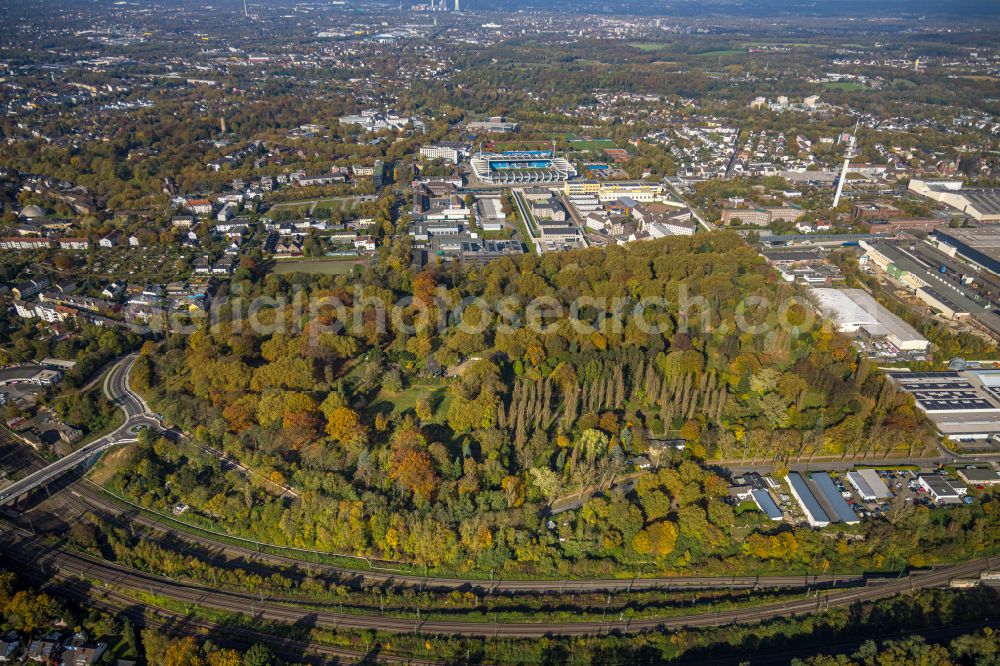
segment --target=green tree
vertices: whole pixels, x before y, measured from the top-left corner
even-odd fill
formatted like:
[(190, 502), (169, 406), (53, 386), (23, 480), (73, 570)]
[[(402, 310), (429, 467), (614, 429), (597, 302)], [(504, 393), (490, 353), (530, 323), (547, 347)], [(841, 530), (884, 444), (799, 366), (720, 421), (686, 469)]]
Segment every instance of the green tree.
[(256, 644), (250, 647), (243, 656), (243, 666), (274, 666), (276, 661), (270, 649), (262, 644)]

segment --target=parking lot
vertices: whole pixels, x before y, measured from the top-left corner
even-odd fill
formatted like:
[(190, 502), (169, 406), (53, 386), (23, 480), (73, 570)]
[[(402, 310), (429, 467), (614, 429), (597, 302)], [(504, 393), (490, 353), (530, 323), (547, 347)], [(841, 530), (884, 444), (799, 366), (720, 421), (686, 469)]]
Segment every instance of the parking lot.
[[(932, 509), (942, 506), (929, 497), (918, 485), (916, 479), (922, 473), (914, 470), (895, 469), (897, 470), (877, 470), (879, 477), (894, 496), (903, 498), (904, 501), (915, 506), (925, 506)], [(848, 481), (845, 474), (838, 474), (833, 478), (843, 496), (862, 519), (869, 517), (878, 517), (888, 510), (893, 498), (887, 498), (879, 501), (867, 502), (860, 498), (854, 488)]]
[[(900, 499), (908, 506), (923, 506), (929, 509), (936, 509), (958, 504), (954, 500), (944, 503), (936, 501), (918, 485), (917, 478), (922, 475), (939, 475), (950, 478), (946, 471), (922, 472), (915, 469), (891, 469), (873, 470), (891, 495), (877, 500), (867, 501), (849, 480), (846, 471), (828, 473), (836, 489), (847, 502), (859, 519), (878, 518), (893, 510), (893, 505)], [(770, 489), (781, 511), (783, 519), (794, 524), (805, 524), (807, 518), (800, 504), (789, 491), (788, 480), (778, 482), (771, 478), (758, 476), (756, 484), (761, 489)], [(825, 499), (820, 499), (819, 487), (810, 479), (810, 490), (832, 521), (837, 522), (836, 513)], [(885, 492), (872, 485), (870, 490), (875, 494)], [(803, 478), (809, 478), (810, 474), (803, 473)]]

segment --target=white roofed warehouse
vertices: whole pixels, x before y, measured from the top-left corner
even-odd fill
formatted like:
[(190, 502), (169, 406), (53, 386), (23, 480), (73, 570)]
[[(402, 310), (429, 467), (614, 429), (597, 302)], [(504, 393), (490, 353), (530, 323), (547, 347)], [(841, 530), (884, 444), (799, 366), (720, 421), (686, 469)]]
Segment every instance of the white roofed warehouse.
[(850, 472), (846, 475), (849, 483), (855, 490), (860, 498), (867, 502), (873, 502), (892, 497), (891, 493), (876, 471), (872, 469), (863, 469)]
[(904, 351), (926, 352), (930, 346), (929, 341), (918, 333), (914, 328), (880, 304), (875, 299), (862, 289), (847, 289), (815, 288), (810, 291), (823, 315), (833, 321), (839, 331), (848, 334), (864, 333), (871, 337), (883, 337), (898, 349)]

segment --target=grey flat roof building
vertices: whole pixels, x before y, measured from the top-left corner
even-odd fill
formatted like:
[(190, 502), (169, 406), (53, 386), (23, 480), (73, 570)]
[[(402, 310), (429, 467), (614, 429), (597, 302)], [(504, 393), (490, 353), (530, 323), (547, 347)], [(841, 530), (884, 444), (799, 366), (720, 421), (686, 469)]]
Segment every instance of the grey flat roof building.
[(840, 493), (830, 477), (826, 472), (816, 472), (811, 475), (811, 480), (825, 503), (833, 512), (837, 520), (846, 524), (854, 524), (859, 522), (858, 516)]
[(852, 486), (856, 489), (860, 497), (866, 501), (873, 501), (893, 496), (875, 470), (869, 469), (848, 472), (847, 477)]
[(957, 475), (967, 483), (985, 485), (991, 485), (1000, 484), (1000, 476), (993, 468), (984, 468), (969, 467), (957, 470)]
[(810, 525), (814, 527), (825, 527), (831, 522), (829, 517), (816, 498), (801, 475), (796, 472), (789, 472), (787, 479), (792, 494), (800, 506)]
[(765, 490), (756, 489), (751, 491), (751, 495), (759, 508), (763, 512), (773, 521), (779, 521), (783, 518), (782, 513), (777, 505), (774, 501), (769, 492)]
[(935, 237), (944, 243), (956, 248), (962, 256), (996, 274), (1000, 274), (1000, 228), (993, 226), (965, 229), (939, 229), (934, 232)]
[(986, 216), (994, 216), (1000, 213), (1000, 189), (990, 188), (972, 188), (960, 190), (968, 201), (980, 214)]

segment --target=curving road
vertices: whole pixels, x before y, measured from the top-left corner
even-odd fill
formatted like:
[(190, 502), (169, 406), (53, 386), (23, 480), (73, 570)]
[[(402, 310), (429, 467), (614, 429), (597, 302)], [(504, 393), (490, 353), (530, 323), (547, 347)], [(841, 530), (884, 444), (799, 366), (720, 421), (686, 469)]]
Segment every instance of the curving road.
[(151, 412), (143, 399), (131, 391), (128, 385), (129, 372), (135, 359), (135, 355), (130, 355), (115, 364), (104, 378), (103, 391), (108, 399), (119, 406), (125, 414), (125, 421), (121, 426), (111, 433), (81, 447), (72, 453), (49, 465), (0, 490), (0, 504), (16, 500), (21, 496), (47, 483), (82, 464), (96, 454), (118, 444), (136, 441), (138, 429), (145, 428), (163, 429), (162, 424)]
[(819, 592), (806, 598), (771, 603), (749, 608), (667, 617), (617, 618), (598, 621), (561, 622), (470, 622), (439, 620), (421, 620), (418, 613), (414, 619), (377, 615), (352, 614), (326, 610), (334, 604), (302, 604), (298, 607), (260, 596), (260, 602), (246, 594), (222, 592), (136, 571), (74, 553), (50, 550), (47, 546), (30, 539), (12, 539), (6, 534), (0, 541), (0, 552), (26, 567), (54, 571), (56, 577), (100, 581), (106, 586), (145, 591), (191, 605), (229, 612), (251, 615), (261, 619), (291, 624), (302, 623), (333, 629), (375, 630), (393, 633), (419, 633), (437, 635), (532, 638), (556, 635), (577, 636), (755, 623), (771, 619), (818, 612), (922, 589), (945, 586), (955, 579), (973, 576), (991, 570), (990, 558), (982, 558), (957, 565), (912, 573), (908, 576), (881, 584), (838, 592)]

